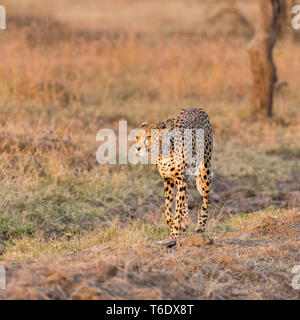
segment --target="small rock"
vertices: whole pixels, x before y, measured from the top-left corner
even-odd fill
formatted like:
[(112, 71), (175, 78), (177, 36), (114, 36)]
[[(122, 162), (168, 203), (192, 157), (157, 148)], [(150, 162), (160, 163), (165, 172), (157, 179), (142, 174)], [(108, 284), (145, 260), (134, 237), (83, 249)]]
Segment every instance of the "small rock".
[(202, 247), (213, 244), (213, 240), (210, 238), (206, 236), (202, 235), (194, 235), (189, 237), (188, 237), (179, 241), (180, 246), (191, 246)]
[(156, 245), (158, 245), (164, 247), (171, 247), (176, 245), (176, 239), (163, 239), (165, 240), (161, 240), (153, 243)]

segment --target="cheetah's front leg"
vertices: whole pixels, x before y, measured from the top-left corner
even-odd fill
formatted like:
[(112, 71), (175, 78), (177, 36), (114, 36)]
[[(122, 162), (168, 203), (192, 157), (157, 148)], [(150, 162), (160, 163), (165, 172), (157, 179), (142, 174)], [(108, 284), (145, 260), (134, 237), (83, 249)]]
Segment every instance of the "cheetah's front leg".
[(174, 196), (174, 182), (172, 179), (168, 178), (164, 180), (164, 184), (165, 202), (165, 220), (166, 224), (171, 228), (172, 231), (173, 222), (171, 214), (171, 207)]
[(173, 224), (172, 232), (170, 237), (173, 238), (178, 238), (180, 234), (181, 223), (183, 220), (183, 213), (184, 209), (186, 206), (186, 182), (182, 182), (184, 181), (178, 179), (176, 182), (177, 187), (176, 202), (176, 210), (174, 219)]

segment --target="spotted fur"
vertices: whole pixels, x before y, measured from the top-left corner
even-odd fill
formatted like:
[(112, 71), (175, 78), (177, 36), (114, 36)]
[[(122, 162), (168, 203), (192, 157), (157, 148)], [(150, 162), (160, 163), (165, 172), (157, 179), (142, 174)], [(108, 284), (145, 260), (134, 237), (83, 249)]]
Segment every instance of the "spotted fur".
[[(165, 221), (171, 230), (170, 238), (178, 238), (181, 230), (185, 231), (187, 227), (188, 217), (188, 210), (186, 194), (187, 182), (191, 176), (195, 176), (197, 189), (203, 198), (201, 207), (198, 210), (198, 223), (195, 232), (203, 232), (206, 226), (210, 204), (209, 197), (211, 178), (211, 160), (213, 145), (212, 129), (209, 118), (206, 112), (199, 108), (182, 108), (180, 114), (175, 118), (169, 119), (164, 122), (152, 123), (142, 123), (141, 128), (136, 135), (136, 150), (139, 155), (151, 155), (154, 165), (164, 180), (165, 212)], [(164, 154), (163, 139), (169, 134), (169, 153)], [(176, 196), (175, 214), (172, 218), (172, 202), (175, 196), (175, 188), (177, 189)], [(202, 143), (197, 137), (197, 132), (203, 132)], [(184, 138), (184, 132), (190, 133), (187, 138)]]

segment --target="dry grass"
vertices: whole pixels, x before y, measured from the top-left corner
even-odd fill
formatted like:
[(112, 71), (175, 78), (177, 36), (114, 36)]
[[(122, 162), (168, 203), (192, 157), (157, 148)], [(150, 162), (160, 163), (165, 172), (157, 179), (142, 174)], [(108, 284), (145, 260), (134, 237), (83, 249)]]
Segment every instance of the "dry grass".
[[(9, 287), (5, 293), (5, 298), (39, 299), (180, 299), (299, 299), (299, 292), (291, 288), (292, 275), (289, 271), (299, 258), (299, 233), (286, 233), (290, 228), (287, 222), (294, 222), (293, 227), (299, 228), (299, 214), (295, 216), (295, 211), (270, 211), (266, 213), (260, 212), (252, 216), (245, 217), (242, 225), (238, 217), (234, 217), (219, 225), (227, 231), (209, 233), (214, 239), (214, 244), (205, 248), (185, 247), (166, 249), (149, 244), (149, 239), (153, 240), (153, 235), (149, 238), (149, 227), (134, 224), (129, 227), (120, 227), (116, 225), (102, 229), (94, 233), (93, 237), (72, 239), (40, 244), (37, 239), (20, 242), (12, 251), (8, 251), (4, 264), (8, 270)], [(246, 233), (239, 227), (245, 225), (252, 230), (265, 230), (265, 234)], [(265, 228), (267, 220), (280, 227), (280, 232), (274, 233), (274, 229)], [(23, 260), (25, 256), (33, 256), (42, 251), (44, 258)]]
[[(8, 10), (8, 30), (0, 33), (0, 264), (8, 265), (9, 279), (18, 274), (14, 283), (20, 289), (8, 289), (8, 297), (46, 298), (118, 297), (119, 295), (96, 286), (75, 282), (66, 289), (60, 287), (48, 295), (44, 278), (36, 279), (39, 288), (23, 294), (22, 277), (30, 279), (28, 272), (32, 268), (41, 268), (45, 260), (51, 266), (55, 258), (61, 259), (63, 267), (53, 273), (68, 274), (70, 254), (72, 263), (71, 278), (81, 267), (76, 265), (82, 258), (88, 269), (94, 269), (94, 255), (103, 256), (106, 263), (115, 265), (121, 276), (113, 280), (123, 298), (176, 297), (171, 291), (165, 292), (160, 287), (176, 278), (174, 289), (178, 291), (178, 298), (297, 298), (297, 293), (282, 289), (278, 283), (280, 276), (288, 284), (291, 265), (299, 262), (296, 223), (294, 220), (300, 207), (300, 43), (280, 40), (274, 53), (280, 81), (288, 81), (276, 94), (275, 117), (271, 121), (254, 122), (249, 119), (250, 77), (247, 48), (252, 26), (257, 14), (255, 2), (239, 1), (238, 6), (249, 24), (242, 23), (237, 16), (227, 16), (223, 24), (215, 18), (224, 3), (219, 1), (86, 1), (83, 9), (78, 1), (11, 0), (3, 4)], [(136, 264), (140, 256), (135, 246), (142, 246), (150, 255), (140, 270), (150, 270), (151, 260), (159, 253), (146, 249), (150, 242), (166, 237), (168, 232), (160, 216), (163, 208), (161, 180), (150, 166), (98, 166), (95, 155), (98, 145), (94, 137), (100, 128), (118, 128), (118, 120), (126, 119), (130, 130), (142, 121), (162, 120), (175, 115), (181, 106), (203, 106), (210, 115), (214, 131), (213, 170), (216, 172), (213, 186), (211, 218), (207, 233), (217, 241), (215, 247), (197, 252), (191, 248), (176, 249), (171, 256), (165, 251), (154, 265), (171, 265), (175, 258), (180, 264), (158, 277), (162, 284), (133, 286), (132, 297), (122, 293), (122, 286), (128, 285), (126, 266), (129, 262), (120, 262), (127, 253)], [(199, 197), (192, 184), (190, 190), (192, 224), (195, 220)], [(267, 273), (259, 273), (262, 256), (266, 254), (276, 262), (263, 265)], [(190, 284), (186, 292), (176, 287), (183, 284), (181, 277), (190, 277)], [(264, 279), (263, 284), (276, 282), (278, 285), (255, 289), (257, 279)], [(288, 225), (290, 238), (273, 240)], [(242, 234), (254, 234), (257, 240), (247, 239), (244, 243), (237, 238)], [(115, 262), (107, 262), (106, 247), (112, 248)], [(184, 256), (192, 261), (189, 267)], [(203, 261), (209, 266), (206, 274)]]

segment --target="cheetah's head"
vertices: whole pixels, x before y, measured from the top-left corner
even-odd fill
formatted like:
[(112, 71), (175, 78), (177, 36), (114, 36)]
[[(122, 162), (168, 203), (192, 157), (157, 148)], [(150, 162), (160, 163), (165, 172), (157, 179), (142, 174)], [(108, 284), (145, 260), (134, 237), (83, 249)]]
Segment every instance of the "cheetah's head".
[(146, 122), (144, 122), (140, 125), (140, 129), (136, 132), (136, 144), (135, 142), (136, 151), (137, 155), (142, 157), (143, 156), (148, 153), (151, 153), (159, 150), (159, 146), (161, 145), (163, 128), (164, 130), (166, 127), (165, 123), (163, 122), (154, 123), (150, 124)]

